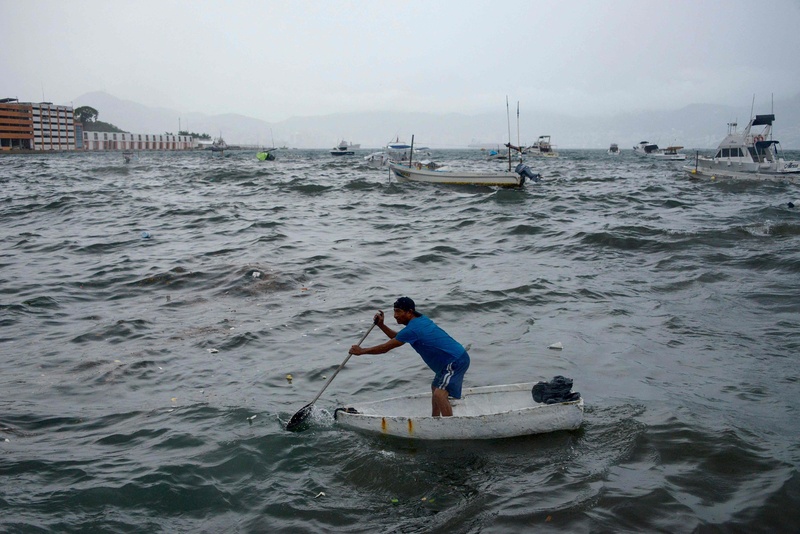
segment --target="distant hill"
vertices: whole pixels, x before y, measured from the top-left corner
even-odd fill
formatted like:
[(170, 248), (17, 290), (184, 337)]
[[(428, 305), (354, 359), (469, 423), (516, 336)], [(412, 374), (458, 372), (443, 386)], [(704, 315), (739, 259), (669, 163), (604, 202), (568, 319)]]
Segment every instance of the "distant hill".
[[(179, 129), (209, 133), (212, 137), (223, 136), (228, 143), (241, 144), (287, 146), (294, 148), (331, 148), (342, 139), (361, 144), (363, 148), (379, 148), (397, 137), (408, 142), (414, 134), (416, 142), (435, 148), (465, 148), (471, 144), (501, 144), (507, 141), (508, 129), (505, 106), (499, 104), (497, 113), (469, 115), (453, 114), (379, 112), (334, 114), (310, 117), (295, 117), (274, 123), (236, 114), (210, 115), (199, 113), (181, 113), (173, 109), (148, 107), (131, 101), (122, 100), (103, 92), (91, 92), (74, 99), (74, 107), (87, 105), (97, 109), (101, 118), (133, 133), (176, 133)], [(743, 128), (749, 119), (751, 96), (743, 95), (742, 107), (719, 106), (712, 104), (693, 104), (680, 109), (601, 116), (574, 117), (562, 114), (520, 112), (520, 142), (530, 145), (540, 135), (550, 135), (556, 148), (606, 149), (613, 141), (628, 150), (640, 141), (646, 140), (664, 146), (675, 143), (690, 149), (714, 149), (727, 131), (727, 123), (737, 121)], [(800, 149), (800, 94), (792, 98), (775, 102), (775, 135), (785, 149)], [(516, 144), (516, 117), (512, 126), (512, 141)], [(772, 111), (757, 107), (753, 112), (760, 114)]]

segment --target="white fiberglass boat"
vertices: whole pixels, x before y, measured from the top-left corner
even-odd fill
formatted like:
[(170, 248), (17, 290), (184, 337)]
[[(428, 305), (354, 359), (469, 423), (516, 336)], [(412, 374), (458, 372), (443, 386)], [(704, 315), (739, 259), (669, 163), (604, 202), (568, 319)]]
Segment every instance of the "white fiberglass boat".
[(415, 165), (409, 166), (390, 162), (389, 167), (393, 175), (399, 182), (406, 182), (411, 181), (451, 185), (471, 185), (509, 187), (521, 187), (527, 178), (537, 182), (540, 178), (539, 174), (533, 173), (524, 163), (519, 163), (513, 172), (474, 172), (439, 170), (433, 170), (423, 165), (419, 167)]
[(541, 135), (534, 144), (527, 148), (524, 153), (534, 157), (557, 157), (559, 156), (558, 152), (554, 151), (553, 147), (550, 142), (551, 136), (547, 135)]
[(694, 164), (685, 166), (683, 170), (693, 177), (700, 177), (714, 179), (736, 179), (770, 181), (783, 181), (800, 184), (800, 161), (785, 161), (780, 155), (779, 141), (772, 139), (772, 125), (775, 119), (774, 113), (766, 115), (756, 115), (742, 132), (737, 131), (737, 123), (728, 123), (728, 134), (719, 145), (713, 158), (696, 156)]
[(347, 143), (344, 139), (339, 144), (331, 149), (330, 154), (335, 156), (344, 155), (354, 155), (356, 150), (360, 150), (360, 144)]
[(672, 160), (681, 161), (686, 159), (686, 155), (678, 151), (684, 147), (680, 146), (670, 146), (664, 149), (659, 148), (657, 144), (650, 143), (647, 141), (643, 141), (633, 148), (634, 153), (654, 159), (665, 160)]
[(451, 417), (431, 416), (431, 392), (391, 398), (375, 402), (357, 403), (335, 410), (335, 417), (338, 424), (347, 428), (383, 435), (428, 440), (497, 439), (566, 430), (578, 429), (583, 422), (584, 400), (575, 394), (578, 399), (550, 404), (535, 402), (532, 397), (533, 383), (464, 388), (461, 399), (451, 401), (453, 412)]

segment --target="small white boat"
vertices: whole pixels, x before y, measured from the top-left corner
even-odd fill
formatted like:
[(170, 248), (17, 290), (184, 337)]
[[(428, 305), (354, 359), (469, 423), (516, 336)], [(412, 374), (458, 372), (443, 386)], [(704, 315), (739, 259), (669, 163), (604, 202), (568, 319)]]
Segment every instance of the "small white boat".
[(531, 156), (538, 157), (557, 157), (559, 156), (558, 152), (554, 151), (553, 147), (550, 142), (551, 136), (547, 135), (541, 135), (535, 143), (526, 149), (525, 153)]
[(670, 146), (664, 149), (659, 148), (657, 144), (650, 143), (649, 141), (643, 141), (633, 148), (634, 153), (640, 155), (653, 159), (666, 160), (676, 160), (681, 161), (686, 159), (686, 155), (678, 151), (684, 147), (680, 146)]
[(536, 181), (540, 179), (539, 175), (532, 172), (529, 167), (521, 163), (517, 165), (514, 172), (474, 172), (439, 170), (431, 170), (422, 165), (420, 169), (415, 165), (410, 166), (389, 162), (389, 169), (398, 181), (403, 182), (410, 181), (451, 185), (471, 185), (509, 187), (521, 187), (527, 178)]
[[(398, 162), (408, 161), (412, 159), (412, 145), (400, 141), (398, 136), (395, 141), (389, 142), (385, 148), (385, 152), (391, 161)], [(430, 148), (422, 146), (413, 146), (413, 157), (430, 157)]]
[(339, 144), (331, 149), (330, 154), (335, 156), (344, 155), (354, 155), (356, 150), (360, 150), (360, 144), (349, 143), (342, 139)]
[(388, 166), (390, 159), (389, 155), (385, 152), (374, 152), (364, 157), (365, 162), (372, 167), (378, 168), (382, 168)]
[(580, 428), (583, 420), (584, 404), (582, 397), (572, 401), (552, 404), (537, 403), (533, 399), (531, 390), (535, 382), (504, 385), (464, 388), (461, 399), (451, 401), (453, 417), (431, 417), (431, 391), (414, 395), (395, 397), (375, 402), (357, 403), (335, 410), (335, 417), (338, 424), (346, 428), (391, 436), (429, 440), (498, 439)]
[[(728, 134), (719, 145), (713, 158), (696, 156), (694, 164), (683, 168), (690, 176), (714, 179), (738, 179), (800, 183), (800, 161), (786, 161), (780, 156), (779, 141), (772, 139), (772, 125), (775, 119), (774, 113), (767, 115), (756, 115), (742, 132), (738, 132), (736, 123), (728, 123)], [(754, 127), (763, 127), (760, 131), (753, 131)]]
[(228, 148), (227, 144), (222, 137), (218, 137), (220, 138), (215, 139), (211, 146), (210, 145), (210, 150), (214, 152), (222, 152)]
[(608, 150), (608, 154), (611, 155), (620, 155), (620, 150), (618, 144), (614, 143), (612, 143), (609, 148)]

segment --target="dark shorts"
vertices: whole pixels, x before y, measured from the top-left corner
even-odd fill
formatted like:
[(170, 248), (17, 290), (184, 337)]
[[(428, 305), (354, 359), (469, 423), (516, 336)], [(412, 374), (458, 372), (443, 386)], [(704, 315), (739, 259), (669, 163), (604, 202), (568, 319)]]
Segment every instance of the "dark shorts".
[(461, 398), (462, 385), (464, 376), (469, 367), (470, 363), (469, 355), (465, 352), (461, 358), (450, 363), (436, 375), (432, 383), (432, 388), (445, 389), (450, 397), (457, 399)]

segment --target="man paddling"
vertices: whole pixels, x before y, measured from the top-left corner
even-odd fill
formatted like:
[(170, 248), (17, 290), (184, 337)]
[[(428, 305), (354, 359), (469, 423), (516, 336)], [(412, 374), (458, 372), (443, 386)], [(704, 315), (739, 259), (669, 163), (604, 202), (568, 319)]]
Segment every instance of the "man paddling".
[(432, 416), (452, 416), (452, 408), (447, 396), (460, 400), (463, 378), (470, 364), (469, 355), (462, 345), (457, 342), (430, 319), (416, 311), (414, 301), (408, 297), (400, 297), (394, 304), (394, 317), (397, 323), (406, 326), (398, 333), (384, 324), (384, 315), (381, 310), (374, 316), (374, 322), (390, 339), (385, 343), (364, 349), (358, 345), (353, 345), (349, 352), (354, 355), (373, 354), (382, 354), (409, 342), (435, 374), (432, 384)]

